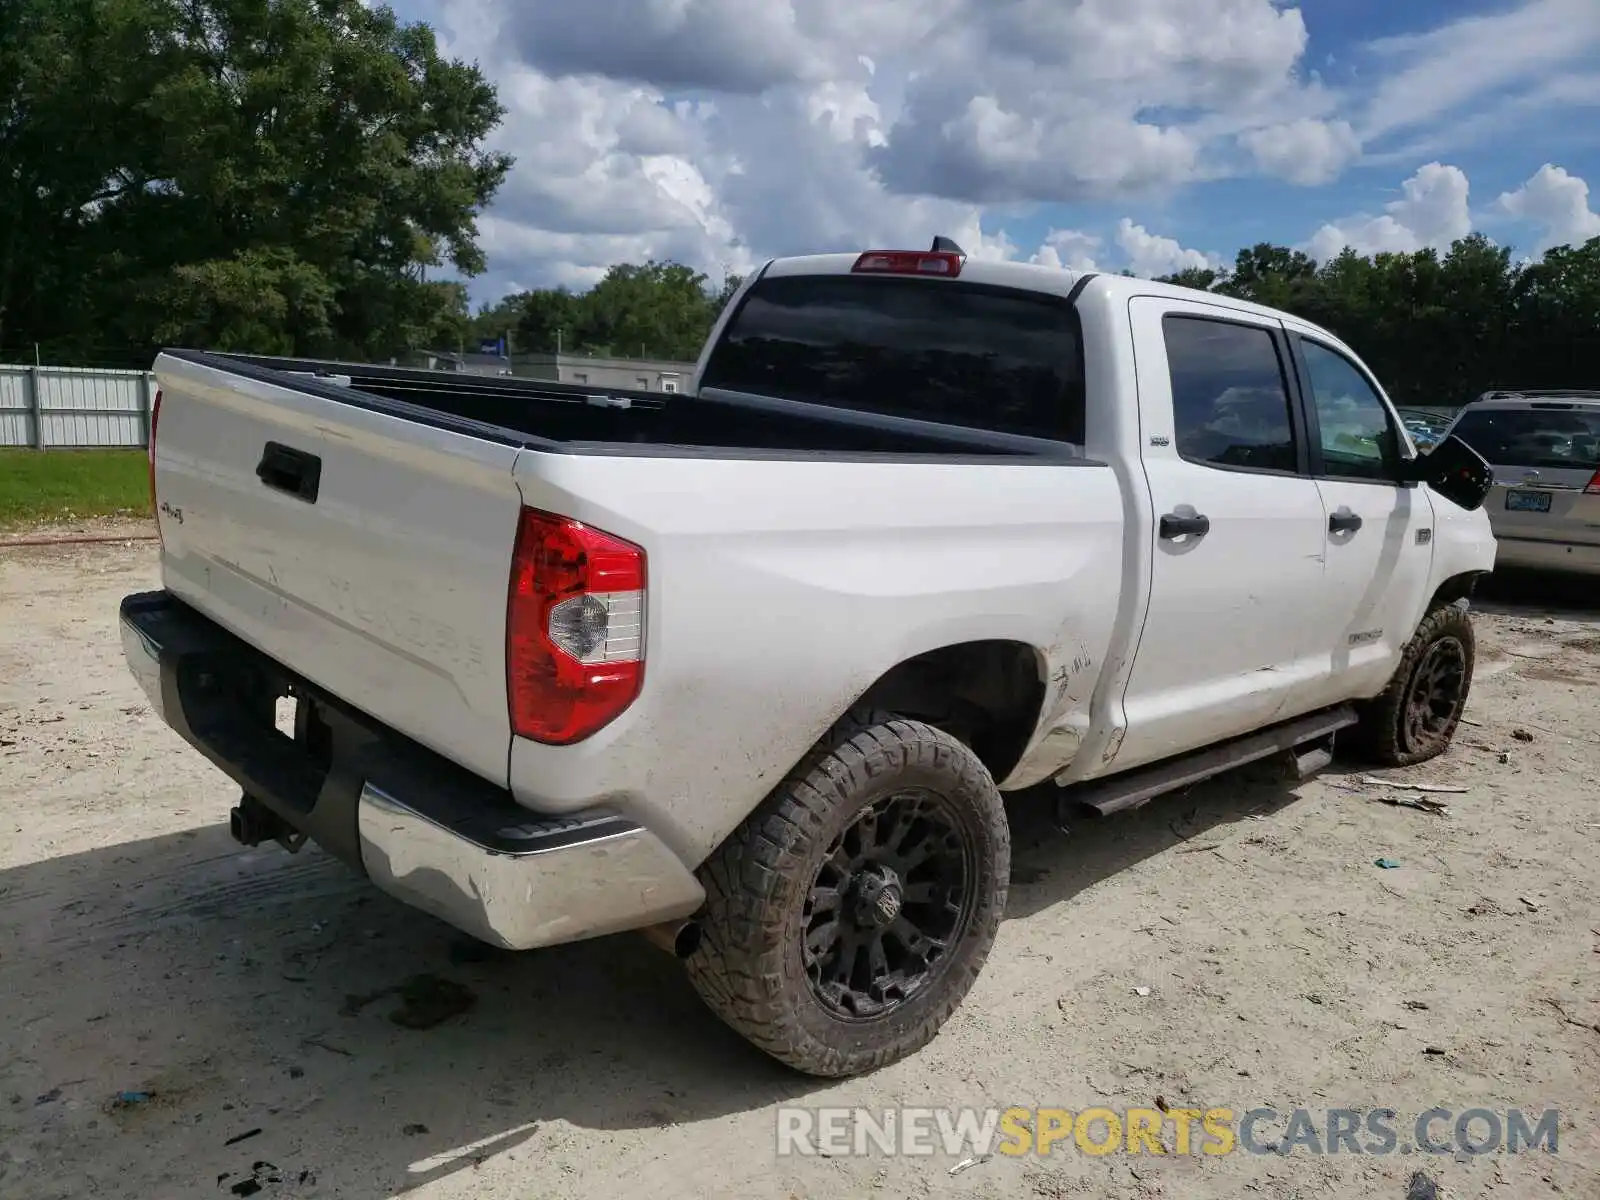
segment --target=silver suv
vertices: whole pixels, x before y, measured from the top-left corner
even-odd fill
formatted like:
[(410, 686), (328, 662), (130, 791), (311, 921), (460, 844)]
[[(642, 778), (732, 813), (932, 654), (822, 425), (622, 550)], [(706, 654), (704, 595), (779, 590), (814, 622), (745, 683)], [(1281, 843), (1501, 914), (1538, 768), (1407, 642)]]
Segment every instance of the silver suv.
[(1600, 574), (1600, 391), (1528, 391), (1491, 391), (1463, 408), (1449, 430), (1482, 454), (1492, 467), (1495, 485), (1485, 503), (1498, 544), (1496, 567), (1540, 568)]

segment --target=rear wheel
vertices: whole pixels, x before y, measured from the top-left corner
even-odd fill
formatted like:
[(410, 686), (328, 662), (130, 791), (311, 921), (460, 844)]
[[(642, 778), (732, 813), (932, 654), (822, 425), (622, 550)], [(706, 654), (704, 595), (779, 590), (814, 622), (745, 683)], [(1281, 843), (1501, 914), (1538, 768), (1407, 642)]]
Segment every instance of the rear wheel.
[(701, 869), (707, 892), (700, 945), (686, 964), (698, 992), (724, 1022), (770, 1055), (798, 1070), (819, 1076), (847, 1076), (894, 1062), (929, 1042), (962, 1001), (987, 957), (1003, 912), (1009, 880), (1009, 834), (1000, 795), (989, 773), (968, 747), (931, 726), (881, 713), (856, 716), (838, 725)]
[(1475, 659), (1475, 638), (1467, 607), (1460, 602), (1432, 610), (1419, 626), (1386, 690), (1365, 706), (1354, 736), (1358, 750), (1383, 766), (1414, 765), (1437, 756), (1448, 747), (1458, 727), (1469, 694)]

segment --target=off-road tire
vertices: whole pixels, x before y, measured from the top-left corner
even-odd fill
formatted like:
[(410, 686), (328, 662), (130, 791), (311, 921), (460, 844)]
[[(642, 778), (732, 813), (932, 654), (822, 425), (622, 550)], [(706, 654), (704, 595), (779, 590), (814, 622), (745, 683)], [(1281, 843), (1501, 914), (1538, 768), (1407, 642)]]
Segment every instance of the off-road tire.
[[(708, 898), (700, 916), (700, 942), (685, 964), (695, 988), (717, 1017), (760, 1049), (798, 1071), (815, 1076), (842, 1077), (873, 1070), (915, 1052), (931, 1040), (959, 1006), (988, 957), (1006, 904), (1010, 869), (1010, 835), (1000, 795), (988, 770), (966, 745), (932, 726), (881, 712), (857, 712), (836, 725), (699, 870)], [(907, 789), (921, 789), (946, 799), (972, 863), (966, 921), (925, 983), (883, 1014), (843, 1020), (815, 994), (803, 963), (803, 909), (831, 843), (868, 807)]]
[[(1407, 644), (1394, 674), (1383, 693), (1359, 707), (1360, 721), (1347, 735), (1350, 747), (1361, 757), (1382, 766), (1408, 766), (1427, 761), (1446, 750), (1454, 736), (1469, 695), (1475, 660), (1475, 636), (1466, 603), (1460, 601), (1431, 609)], [(1455, 710), (1441, 728), (1419, 738), (1408, 725), (1407, 712), (1419, 680), (1419, 670), (1428, 658), (1431, 647), (1452, 639), (1460, 645), (1464, 660)]]

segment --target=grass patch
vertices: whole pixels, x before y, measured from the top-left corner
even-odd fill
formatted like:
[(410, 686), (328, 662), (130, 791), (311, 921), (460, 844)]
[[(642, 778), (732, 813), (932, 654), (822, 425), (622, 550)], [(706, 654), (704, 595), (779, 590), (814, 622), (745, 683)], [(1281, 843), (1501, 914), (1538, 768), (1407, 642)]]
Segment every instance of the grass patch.
[(150, 515), (147, 457), (143, 450), (110, 449), (60, 450), (0, 449), (0, 528), (48, 524), (89, 517)]

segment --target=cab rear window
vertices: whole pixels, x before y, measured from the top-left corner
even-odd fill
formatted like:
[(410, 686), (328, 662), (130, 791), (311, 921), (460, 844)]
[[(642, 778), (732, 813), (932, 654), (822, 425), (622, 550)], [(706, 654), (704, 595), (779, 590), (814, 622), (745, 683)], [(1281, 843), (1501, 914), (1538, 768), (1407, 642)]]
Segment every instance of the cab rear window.
[(1452, 431), (1479, 452), (1489, 463), (1502, 466), (1552, 469), (1592, 469), (1600, 465), (1600, 410), (1556, 409), (1468, 410)]
[(944, 280), (846, 276), (796, 276), (765, 278), (753, 286), (710, 357), (700, 386), (740, 391), (852, 410), (1083, 444), (1085, 433), (1085, 401), (1082, 345), (1077, 314), (1064, 299)]

